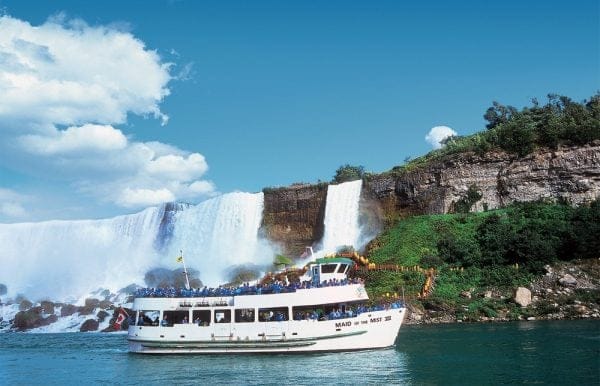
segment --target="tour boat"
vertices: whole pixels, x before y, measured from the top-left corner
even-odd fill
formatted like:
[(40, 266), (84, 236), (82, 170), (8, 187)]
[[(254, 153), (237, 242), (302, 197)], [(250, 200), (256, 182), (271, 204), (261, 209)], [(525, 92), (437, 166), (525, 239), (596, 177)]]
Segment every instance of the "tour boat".
[(394, 345), (406, 312), (405, 304), (394, 302), (378, 305), (369, 305), (367, 292), (361, 281), (348, 278), (347, 274), (354, 264), (353, 260), (342, 257), (320, 258), (307, 265), (305, 272), (295, 284), (281, 282), (210, 289), (145, 289), (138, 291), (133, 303), (135, 317), (128, 328), (129, 352), (159, 354), (202, 353), (284, 353), (344, 351), (386, 348)]

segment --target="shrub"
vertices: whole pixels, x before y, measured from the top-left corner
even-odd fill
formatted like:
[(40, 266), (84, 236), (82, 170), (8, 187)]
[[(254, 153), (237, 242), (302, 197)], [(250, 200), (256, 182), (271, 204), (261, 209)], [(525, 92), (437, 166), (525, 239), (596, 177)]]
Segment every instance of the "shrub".
[(337, 183), (335, 184), (362, 179), (365, 173), (363, 166), (353, 166), (346, 164), (339, 167), (336, 171), (336, 173), (331, 183)]

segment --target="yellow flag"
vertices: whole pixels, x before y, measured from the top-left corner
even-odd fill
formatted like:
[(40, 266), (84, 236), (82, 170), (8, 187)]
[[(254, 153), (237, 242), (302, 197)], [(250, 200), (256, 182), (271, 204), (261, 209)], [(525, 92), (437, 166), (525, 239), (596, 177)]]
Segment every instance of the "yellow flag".
[(178, 263), (182, 263), (183, 261), (183, 256), (179, 255), (181, 256), (178, 256), (176, 260)]

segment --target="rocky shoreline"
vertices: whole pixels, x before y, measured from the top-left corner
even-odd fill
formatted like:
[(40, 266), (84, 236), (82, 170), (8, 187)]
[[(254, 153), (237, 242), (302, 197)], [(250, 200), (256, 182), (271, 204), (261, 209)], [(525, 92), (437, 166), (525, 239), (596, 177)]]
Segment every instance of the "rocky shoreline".
[[(538, 320), (600, 319), (600, 258), (566, 263), (564, 262), (545, 267), (545, 274), (537, 278), (527, 286), (514, 288), (511, 292), (503, 291), (493, 288), (477, 291), (466, 291), (461, 293), (462, 303), (454, 305), (447, 305), (424, 301), (409, 302), (407, 317), (404, 323), (409, 325), (426, 324), (476, 322), (503, 322), (523, 320), (531, 321)], [(469, 312), (474, 304), (484, 311), (479, 313)]]

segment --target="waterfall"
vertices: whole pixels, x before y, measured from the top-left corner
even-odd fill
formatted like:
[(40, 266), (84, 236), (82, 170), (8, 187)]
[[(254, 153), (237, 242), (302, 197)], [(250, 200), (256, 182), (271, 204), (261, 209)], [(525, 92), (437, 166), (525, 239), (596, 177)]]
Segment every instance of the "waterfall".
[(230, 193), (203, 202), (195, 206), (167, 204), (157, 208), (149, 208), (137, 214), (99, 220), (50, 221), (34, 223), (0, 224), (0, 283), (7, 286), (9, 298), (22, 295), (31, 300), (80, 301), (86, 296), (99, 289), (108, 289), (113, 293), (133, 283), (144, 286), (144, 276), (150, 269), (158, 267), (179, 268), (176, 258), (182, 248), (188, 267), (197, 269), (203, 282), (210, 285), (217, 285), (227, 281), (226, 268), (247, 264), (266, 265), (272, 263), (273, 253), (267, 242), (261, 241), (257, 234), (262, 220), (263, 194)]
[(32, 300), (46, 299), (68, 301), (76, 301), (99, 288), (108, 289), (114, 292), (134, 282), (143, 283), (144, 272), (157, 263), (158, 256), (154, 251), (153, 245), (162, 216), (165, 207), (153, 207), (136, 214), (100, 220), (50, 221), (34, 223), (0, 224), (0, 283), (7, 285), (9, 296), (23, 295)]
[(273, 252), (266, 243), (258, 238), (258, 232), (262, 219), (264, 197), (263, 193), (252, 194), (248, 193), (235, 192), (226, 194), (206, 201), (176, 214), (174, 219), (175, 224), (167, 255), (172, 262), (168, 265), (173, 265), (179, 250), (183, 250), (186, 264), (200, 272), (200, 278), (205, 285), (214, 286), (225, 282), (229, 279), (226, 274), (227, 268), (246, 264), (259, 265), (267, 265), (273, 262)]
[(363, 247), (359, 243), (361, 238), (361, 234), (359, 224), (359, 204), (362, 185), (362, 180), (354, 181), (328, 186), (324, 223), (324, 234), (321, 245), (321, 251), (325, 253), (335, 252), (338, 247), (346, 245), (351, 245), (357, 248)]

